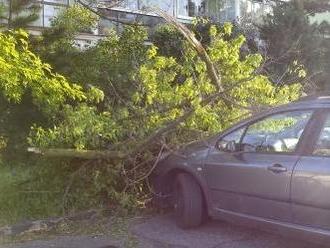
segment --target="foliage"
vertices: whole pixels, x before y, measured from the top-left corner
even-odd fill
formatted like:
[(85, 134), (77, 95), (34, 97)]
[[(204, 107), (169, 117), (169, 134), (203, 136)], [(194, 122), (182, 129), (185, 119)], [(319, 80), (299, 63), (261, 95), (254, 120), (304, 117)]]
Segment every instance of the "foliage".
[[(41, 128), (33, 127), (34, 137), (40, 147), (45, 147), (50, 142), (56, 142), (52, 144), (55, 147), (71, 148), (73, 146), (78, 149), (103, 149), (109, 144), (105, 143), (109, 140), (118, 141), (122, 132), (121, 128), (117, 126), (109, 112), (97, 113), (96, 108), (88, 106), (84, 104), (76, 107), (72, 107), (68, 105), (64, 107), (63, 114), (65, 117), (64, 121), (59, 126), (55, 126), (54, 129), (45, 130)], [(44, 136), (48, 138), (48, 140), (43, 140)], [(73, 140), (75, 144), (71, 144)]]
[(132, 26), (134, 27), (128, 27), (119, 35), (114, 32), (110, 32), (106, 38), (102, 40), (95, 46), (79, 54), (72, 59), (71, 70), (68, 76), (71, 80), (80, 82), (86, 86), (93, 85), (101, 89), (105, 92), (105, 105), (110, 104), (116, 104), (121, 106), (126, 104), (126, 102), (129, 98), (131, 93), (136, 87), (136, 72), (139, 68), (140, 64), (147, 58), (145, 56), (147, 48), (144, 43), (147, 37), (147, 31), (141, 28)]
[[(296, 82), (304, 78), (310, 81), (318, 84), (318, 86), (322, 87), (327, 77), (327, 71), (329, 71), (329, 64), (326, 59), (328, 48), (328, 40), (325, 35), (329, 29), (329, 24), (323, 23), (322, 25), (310, 22), (310, 13), (314, 14), (323, 11), (320, 5), (329, 5), (322, 1), (304, 1), (299, 0), (295, 1), (279, 1), (274, 5), (272, 13), (267, 15), (264, 20), (264, 24), (261, 27), (261, 38), (267, 42), (267, 53), (270, 62), (267, 70), (271, 76), (273, 83), (289, 84), (292, 82)], [(307, 71), (306, 78), (303, 71)], [(328, 7), (324, 6), (325, 10)]]
[(134, 79), (134, 73), (145, 58), (145, 53), (147, 48), (144, 44), (147, 37), (147, 33), (144, 29), (133, 27), (128, 27), (119, 35), (112, 31), (103, 39), (93, 46), (85, 49), (80, 49), (75, 46), (74, 37), (78, 34), (79, 30), (84, 30), (92, 28), (95, 24), (96, 17), (87, 10), (76, 5), (69, 8), (54, 20), (50, 29), (43, 32), (41, 40), (35, 40), (33, 46), (36, 53), (40, 55), (43, 60), (51, 64), (56, 71), (67, 77), (71, 81), (78, 82), (87, 89), (94, 85), (101, 89), (105, 92), (105, 102), (121, 104), (127, 99), (127, 94), (130, 94)]
[(32, 47), (35, 53), (37, 53), (42, 59), (53, 66), (56, 71), (62, 74), (69, 75), (72, 73), (71, 68), (73, 66), (73, 60), (82, 53), (75, 44), (75, 37), (81, 32), (91, 32), (96, 26), (98, 18), (87, 10), (77, 5), (72, 5), (52, 20), (50, 28), (43, 30), (41, 37), (35, 37), (32, 41)]
[[(7, 31), (0, 33), (0, 66), (1, 70), (0, 81), (0, 146), (3, 162), (0, 166), (0, 170), (5, 178), (0, 185), (1, 190), (4, 194), (0, 198), (1, 222), (4, 218), (8, 221), (15, 221), (19, 218), (26, 217), (42, 217), (50, 215), (59, 214), (62, 208), (62, 196), (65, 190), (65, 184), (70, 178), (72, 172), (75, 168), (61, 161), (46, 161), (37, 162), (25, 154), (28, 134), (32, 125), (46, 125), (61, 117), (62, 111), (83, 102), (86, 105), (81, 105), (80, 109), (88, 110), (87, 104), (93, 105), (103, 101), (104, 95), (98, 88), (92, 87), (85, 91), (79, 85), (70, 83), (66, 78), (53, 71), (50, 65), (44, 62), (30, 50), (28, 36), (25, 31), (18, 30), (16, 31)], [(55, 165), (62, 165), (60, 172)], [(89, 117), (86, 112), (84, 117)], [(94, 121), (93, 125), (98, 124)]]
[(43, 110), (47, 111), (51, 111), (57, 108), (68, 100), (83, 100), (86, 98), (85, 94), (81, 91), (81, 87), (77, 85), (71, 84), (62, 76), (51, 71), (51, 66), (42, 62), (37, 56), (30, 51), (27, 40), (28, 36), (26, 32), (21, 30), (7, 33), (0, 33), (0, 66), (1, 70), (0, 81), (0, 86), (1, 92), (4, 98), (11, 102), (18, 103), (22, 100), (23, 95), (28, 91), (30, 92), (34, 103)]
[[(173, 39), (173, 44), (180, 44), (180, 50), (167, 51), (154, 45), (145, 46), (147, 31), (137, 26), (126, 27), (122, 33), (109, 32), (106, 38), (92, 47), (82, 50), (75, 48), (74, 40), (77, 30), (85, 30), (94, 25), (94, 16), (75, 6), (60, 15), (53, 23), (53, 27), (43, 33), (42, 38), (33, 40), (34, 54), (29, 49), (26, 34), (21, 31), (0, 34), (0, 67), (7, 71), (0, 76), (0, 87), (5, 105), (0, 105), (4, 110), (6, 123), (11, 123), (14, 118), (18, 127), (20, 116), (30, 116), (23, 128), (32, 127), (28, 140), (30, 145), (42, 148), (106, 149), (130, 154), (129, 158), (118, 161), (95, 161), (87, 162), (76, 159), (68, 160), (48, 160), (29, 168), (28, 183), (23, 186), (37, 191), (42, 189), (59, 192), (58, 196), (52, 194), (49, 200), (55, 209), (61, 208), (64, 212), (77, 210), (86, 207), (113, 206), (119, 204), (127, 208), (143, 205), (149, 191), (146, 180), (160, 151), (163, 151), (165, 146), (170, 149), (194, 140), (200, 135), (211, 135), (224, 129), (243, 116), (259, 110), (265, 106), (288, 102), (299, 97), (302, 88), (297, 84), (280, 87), (274, 86), (266, 76), (258, 73), (264, 59), (258, 54), (240, 53), (245, 40), (244, 36), (233, 34), (231, 23), (218, 27), (205, 23), (202, 30), (207, 38), (203, 43), (221, 78), (224, 91), (221, 95), (208, 75), (207, 66), (192, 47), (172, 29), (168, 27), (160, 28), (168, 40)], [(161, 129), (176, 122), (181, 123), (170, 128), (160, 136), (145, 143)], [(1, 131), (2, 140), (11, 139), (16, 128), (5, 134)], [(17, 132), (25, 139), (25, 132)], [(68, 82), (80, 82), (78, 86)], [(192, 29), (199, 30), (197, 23)], [(178, 122), (181, 117), (189, 116)], [(168, 49), (172, 47), (171, 40)]]
[(40, 4), (32, 0), (8, 0), (5, 5), (0, 3), (0, 8), (2, 11), (0, 10), (0, 19), (4, 20), (4, 26), (5, 26), (10, 29), (14, 29), (26, 27), (28, 26), (38, 19), (39, 17)]
[(38, 56), (31, 52), (28, 43), (28, 36), (26, 32), (21, 30), (0, 33), (0, 66), (1, 70), (0, 81), (0, 121), (1, 147), (6, 157), (12, 159), (21, 157), (17, 155), (23, 155), (27, 145), (26, 138), (30, 128), (33, 123), (44, 124), (56, 119), (63, 106), (68, 103), (77, 103), (82, 101), (91, 102), (100, 101), (102, 98), (102, 93), (97, 89), (92, 87), (87, 91), (83, 91), (80, 85), (69, 83), (67, 79), (60, 75), (53, 72), (50, 65), (42, 62)]
[(83, 7), (79, 5), (76, 4), (71, 6), (67, 9), (56, 16), (52, 22), (52, 27), (56, 29), (61, 30), (70, 37), (70, 35), (72, 39), (72, 35), (82, 32), (86, 32), (90, 33), (92, 32), (92, 28), (95, 28), (98, 20), (98, 17), (94, 14), (89, 11), (88, 11)]
[[(139, 203), (144, 198), (148, 188), (144, 180), (147, 176), (157, 155), (165, 143), (170, 148), (196, 139), (196, 133), (202, 135), (209, 135), (222, 130), (240, 118), (251, 113), (251, 108), (256, 111), (261, 106), (273, 105), (288, 102), (299, 97), (301, 88), (298, 84), (281, 87), (274, 87), (267, 77), (255, 73), (263, 61), (259, 54), (250, 54), (242, 58), (240, 50), (245, 41), (244, 36), (232, 37), (232, 24), (225, 24), (220, 30), (210, 25), (209, 31), (211, 40), (207, 50), (210, 57), (222, 77), (222, 82), (229, 101), (220, 96), (209, 104), (205, 105), (205, 99), (217, 93), (216, 87), (210, 81), (205, 64), (187, 42), (183, 43), (184, 55), (180, 60), (170, 56), (160, 55), (157, 47), (151, 45), (145, 53), (138, 45), (142, 39), (126, 39), (141, 35), (140, 28), (128, 28), (122, 35), (110, 34), (108, 39), (86, 53), (96, 52), (110, 41), (114, 44), (101, 51), (116, 55), (115, 59), (120, 62), (132, 58), (129, 54), (130, 46), (138, 48), (142, 57), (128, 62), (129, 66), (135, 62), (135, 70), (128, 70), (128, 76), (117, 75), (117, 81), (112, 82), (118, 87), (123, 87), (127, 92), (120, 91), (119, 95), (106, 90), (107, 80), (103, 85), (107, 101), (99, 108), (94, 108), (83, 106), (76, 108), (68, 108), (63, 113), (63, 118), (51, 128), (35, 127), (31, 133), (30, 140), (31, 145), (42, 147), (69, 147), (79, 149), (92, 149), (96, 148), (127, 152), (133, 152), (146, 140), (161, 128), (175, 121), (186, 113), (192, 110), (193, 114), (189, 118), (176, 128), (171, 129), (154, 142), (151, 147), (143, 147), (143, 153), (138, 153), (120, 163), (108, 161), (105, 167), (101, 166), (96, 176), (95, 167), (84, 167), (84, 180), (91, 181), (96, 177), (99, 190), (93, 186), (84, 190), (93, 192), (94, 200), (99, 196), (105, 196), (109, 201), (118, 203), (118, 198), (123, 200), (119, 203), (129, 206)], [(103, 67), (95, 66), (101, 70), (113, 68), (111, 63)], [(95, 60), (83, 62), (93, 68)], [(122, 53), (116, 52), (117, 47), (127, 47)], [(75, 186), (82, 182), (77, 180)], [(110, 72), (115, 74), (117, 70)], [(73, 199), (76, 194), (72, 193)]]
[[(169, 24), (163, 24), (158, 26), (155, 30), (155, 32), (151, 35), (151, 39), (153, 43), (158, 49), (159, 55), (170, 57), (171, 56), (177, 59), (181, 59), (184, 55), (183, 52), (185, 40), (183, 36), (176, 28)], [(222, 25), (216, 22), (214, 23), (210, 22), (210, 20), (200, 17), (193, 20), (192, 24), (187, 24), (190, 29), (195, 35), (198, 40), (204, 45), (207, 46), (210, 44), (211, 40), (210, 32), (209, 32), (211, 25), (219, 31), (221, 30)]]
[(182, 55), (182, 50), (184, 43), (184, 37), (173, 27), (169, 25), (161, 25), (156, 28), (156, 29), (154, 33), (151, 37), (151, 39), (154, 45), (158, 47), (158, 51), (160, 55), (167, 56), (171, 56), (177, 58), (181, 58), (183, 54)]

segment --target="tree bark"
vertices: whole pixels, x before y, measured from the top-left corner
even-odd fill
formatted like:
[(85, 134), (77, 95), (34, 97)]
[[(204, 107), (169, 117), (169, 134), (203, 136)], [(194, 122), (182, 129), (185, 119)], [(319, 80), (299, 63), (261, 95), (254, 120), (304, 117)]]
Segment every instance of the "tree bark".
[(42, 149), (33, 147), (29, 147), (27, 151), (35, 154), (39, 154), (47, 157), (51, 157), (72, 158), (77, 158), (89, 160), (99, 159), (110, 160), (120, 160), (126, 157), (126, 154), (116, 151), (105, 151), (87, 150), (65, 149)]
[(304, 10), (304, 0), (294, 0), (294, 3), (297, 9), (300, 10)]
[(12, 23), (12, 1), (14, 0), (9, 0), (8, 13), (8, 27), (10, 30)]

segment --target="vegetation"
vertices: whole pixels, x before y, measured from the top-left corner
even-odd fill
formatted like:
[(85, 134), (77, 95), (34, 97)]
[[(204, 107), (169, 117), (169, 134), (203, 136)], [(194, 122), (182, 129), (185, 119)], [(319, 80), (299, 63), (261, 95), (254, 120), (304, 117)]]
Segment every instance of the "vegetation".
[[(26, 145), (26, 137), (33, 122), (43, 121), (52, 123), (53, 113), (60, 111), (61, 108), (67, 101), (76, 102), (87, 100), (87, 94), (81, 90), (80, 86), (69, 83), (64, 77), (52, 72), (50, 65), (44, 63), (34, 54), (29, 50), (28, 41), (28, 36), (26, 32), (20, 30), (11, 32), (0, 33), (0, 67), (2, 72), (0, 78), (1, 100), (1, 113), (0, 117), (1, 123), (1, 149), (5, 158), (8, 158), (6, 165), (1, 163), (1, 197), (0, 201), (1, 209), (1, 223), (3, 219), (10, 220), (15, 220), (28, 212), (31, 217), (52, 212), (52, 207), (47, 204), (40, 204), (47, 202), (46, 194), (41, 194), (33, 187), (34, 183), (33, 179), (37, 177), (37, 173), (32, 173), (34, 169), (22, 166), (24, 152)], [(33, 184), (25, 184), (25, 182), (30, 182)], [(21, 162), (16, 158), (20, 157)]]
[[(53, 27), (45, 32), (41, 38), (32, 40), (30, 45), (25, 31), (3, 32), (0, 36), (0, 68), (6, 72), (0, 75), (0, 88), (5, 109), (1, 111), (0, 124), (4, 154), (22, 154), (25, 147), (29, 145), (41, 148), (69, 148), (79, 150), (108, 150), (125, 155), (119, 159), (85, 161), (80, 159), (38, 159), (24, 155), (25, 169), (14, 163), (14, 156), (10, 157), (12, 169), (24, 175), (8, 182), (16, 192), (25, 192), (27, 197), (24, 204), (31, 206), (30, 215), (35, 218), (34, 211), (39, 202), (38, 216), (61, 212), (65, 213), (91, 207), (115, 207), (119, 205), (128, 210), (143, 205), (151, 197), (147, 179), (162, 152), (174, 149), (181, 145), (222, 130), (241, 118), (269, 106), (297, 99), (301, 93), (301, 85), (274, 86), (267, 76), (260, 73), (264, 60), (260, 54), (241, 53), (241, 48), (245, 42), (244, 36), (233, 34), (232, 25), (227, 23), (220, 27), (206, 25), (209, 39), (201, 46), (190, 31), (181, 26), (181, 34), (168, 27), (164, 27), (165, 32), (171, 32), (168, 51), (159, 48), (155, 45), (145, 46), (146, 30), (138, 26), (129, 26), (121, 33), (109, 32), (106, 38), (89, 49), (79, 50), (73, 45), (76, 30), (93, 28), (96, 18), (86, 10), (75, 6), (54, 20)], [(173, 49), (179, 36), (186, 38), (179, 41), (182, 47), (180, 59), (172, 54), (179, 52)], [(23, 204), (15, 193), (9, 202)], [(4, 205), (2, 212), (6, 214), (13, 205)], [(9, 131), (4, 123), (16, 123)], [(7, 144), (16, 144), (19, 136), (20, 147)]]
[(2, 20), (1, 25), (11, 29), (26, 27), (32, 24), (38, 19), (40, 7), (41, 5), (32, 0), (7, 0), (7, 4), (0, 3), (0, 20)]
[(301, 76), (301, 67), (306, 73), (305, 82), (307, 91), (315, 91), (318, 85), (319, 90), (329, 88), (327, 81), (329, 68), (329, 63), (327, 58), (329, 53), (329, 42), (328, 37), (330, 24), (326, 22), (318, 23), (313, 23), (311, 17), (315, 15), (329, 10), (330, 6), (328, 1), (315, 1), (295, 0), (293, 1), (274, 1), (273, 12), (265, 17), (264, 22), (260, 28), (261, 38), (267, 43), (267, 48), (265, 52), (269, 59), (269, 64), (266, 68), (272, 81), (276, 84), (289, 84), (293, 82), (297, 82), (297, 77)]
[[(261, 55), (253, 54), (241, 57), (240, 49), (245, 40), (243, 36), (232, 38), (232, 25), (226, 24), (219, 30), (210, 25), (209, 30), (211, 41), (206, 51), (222, 76), (221, 83), (225, 93), (221, 93), (209, 76), (207, 67), (189, 43), (183, 41), (183, 55), (180, 60), (165, 54), (159, 54), (157, 46), (147, 48), (142, 45), (146, 35), (145, 31), (138, 27), (127, 27), (122, 34), (109, 33), (109, 37), (96, 46), (80, 54), (76, 63), (75, 71), (67, 76), (79, 78), (85, 84), (91, 82), (104, 91), (105, 101), (95, 106), (86, 105), (68, 106), (53, 127), (35, 127), (30, 134), (30, 144), (39, 147), (63, 147), (81, 149), (108, 149), (121, 152), (127, 155), (126, 159), (116, 163), (108, 161), (102, 166), (86, 166), (81, 169), (80, 180), (75, 178), (75, 185), (87, 181), (95, 185), (83, 191), (96, 201), (98, 196), (105, 197), (108, 201), (126, 206), (131, 206), (149, 197), (145, 181), (160, 151), (173, 148), (181, 144), (192, 141), (198, 137), (212, 134), (225, 128), (236, 120), (253, 111), (258, 111), (259, 107), (286, 102), (297, 98), (300, 93), (300, 85), (285, 86), (280, 88), (274, 87), (266, 77), (256, 73), (262, 61)], [(80, 186), (72, 186), (74, 190)]]

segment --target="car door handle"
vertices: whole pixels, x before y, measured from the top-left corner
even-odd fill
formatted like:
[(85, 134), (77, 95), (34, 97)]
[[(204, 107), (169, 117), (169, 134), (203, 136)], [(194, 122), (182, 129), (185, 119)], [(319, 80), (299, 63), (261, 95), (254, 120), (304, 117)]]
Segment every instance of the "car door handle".
[(282, 166), (283, 165), (278, 164), (274, 164), (274, 165), (268, 167), (267, 169), (272, 172), (275, 173), (282, 173), (287, 171), (287, 168)]

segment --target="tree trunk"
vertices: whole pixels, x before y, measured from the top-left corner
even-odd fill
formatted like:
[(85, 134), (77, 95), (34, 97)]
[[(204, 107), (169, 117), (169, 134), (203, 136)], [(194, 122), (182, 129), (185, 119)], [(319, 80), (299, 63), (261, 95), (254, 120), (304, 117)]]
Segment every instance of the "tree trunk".
[(12, 1), (14, 0), (9, 0), (8, 13), (8, 29), (12, 28), (11, 27), (12, 21)]
[(297, 9), (300, 10), (304, 10), (304, 0), (294, 0), (294, 3)]
[(51, 157), (72, 158), (79, 158), (89, 160), (99, 159), (110, 160), (119, 160), (126, 157), (126, 154), (120, 153), (122, 152), (112, 151), (105, 151), (87, 150), (65, 149), (41, 149), (33, 147), (29, 147), (31, 148), (28, 148), (28, 152), (34, 153), (36, 154), (40, 154), (47, 157)]

